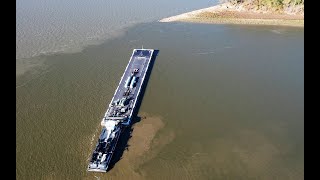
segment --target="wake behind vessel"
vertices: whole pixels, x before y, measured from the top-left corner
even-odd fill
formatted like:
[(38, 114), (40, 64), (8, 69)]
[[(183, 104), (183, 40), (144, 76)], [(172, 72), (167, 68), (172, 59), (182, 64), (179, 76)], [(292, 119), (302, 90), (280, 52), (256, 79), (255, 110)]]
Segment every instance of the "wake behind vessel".
[(117, 143), (122, 131), (125, 127), (129, 126), (135, 112), (141, 89), (143, 85), (154, 51), (153, 49), (134, 49), (131, 57), (123, 75), (122, 76), (118, 86), (106, 112), (101, 122), (102, 127), (102, 131), (99, 137), (98, 142), (93, 153), (88, 166), (88, 171), (99, 172), (106, 172), (115, 150)]

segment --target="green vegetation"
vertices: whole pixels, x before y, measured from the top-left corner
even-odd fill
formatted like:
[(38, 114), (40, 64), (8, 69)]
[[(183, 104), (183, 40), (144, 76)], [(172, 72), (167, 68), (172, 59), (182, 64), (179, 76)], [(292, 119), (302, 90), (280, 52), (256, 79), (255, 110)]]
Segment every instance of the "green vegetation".
[(228, 2), (235, 4), (244, 4), (249, 6), (253, 6), (257, 8), (258, 9), (266, 9), (283, 10), (284, 8), (288, 8), (298, 6), (302, 6), (303, 9), (304, 4), (304, 0), (221, 0), (219, 1), (223, 3)]

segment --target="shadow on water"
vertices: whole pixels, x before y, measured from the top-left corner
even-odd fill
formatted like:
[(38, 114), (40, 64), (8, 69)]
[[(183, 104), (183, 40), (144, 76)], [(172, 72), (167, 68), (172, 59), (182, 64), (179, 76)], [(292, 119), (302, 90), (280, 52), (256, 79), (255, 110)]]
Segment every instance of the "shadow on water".
[(113, 156), (111, 160), (107, 171), (110, 171), (115, 165), (118, 161), (122, 159), (123, 154), (125, 150), (129, 150), (128, 140), (133, 136), (131, 135), (133, 131), (132, 125), (141, 121), (145, 117), (138, 117), (137, 114), (139, 111), (141, 103), (143, 99), (146, 88), (151, 74), (153, 68), (154, 62), (159, 52), (159, 50), (154, 50), (153, 55), (150, 62), (148, 70), (146, 73), (146, 76), (142, 87), (141, 88), (140, 94), (138, 98), (139, 98), (137, 102), (136, 107), (133, 113), (133, 117), (131, 121), (131, 125), (124, 129), (118, 141), (116, 149)]

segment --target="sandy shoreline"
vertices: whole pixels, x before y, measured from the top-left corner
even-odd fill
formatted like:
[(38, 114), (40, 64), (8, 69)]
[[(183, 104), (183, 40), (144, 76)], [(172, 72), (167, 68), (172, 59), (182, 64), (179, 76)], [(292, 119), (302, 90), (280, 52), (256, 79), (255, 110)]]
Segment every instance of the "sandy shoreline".
[(287, 26), (304, 27), (304, 14), (300, 14), (278, 13), (270, 12), (259, 10), (249, 10), (242, 5), (234, 5), (229, 3), (221, 4), (207, 8), (197, 10), (166, 18), (159, 20), (159, 22), (186, 22), (199, 23), (222, 24), (232, 24), (265, 25), (280, 25)]

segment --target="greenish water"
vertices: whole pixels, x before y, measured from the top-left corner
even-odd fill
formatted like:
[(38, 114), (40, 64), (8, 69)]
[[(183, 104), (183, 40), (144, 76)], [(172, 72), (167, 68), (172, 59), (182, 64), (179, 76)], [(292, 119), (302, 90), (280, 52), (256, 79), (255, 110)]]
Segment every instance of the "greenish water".
[[(29, 61), (41, 61), (43, 65), (34, 68), (23, 75), (17, 77), (16, 100), (16, 131), (17, 179), (96, 179), (96, 177), (114, 179), (304, 179), (304, 30), (300, 28), (265, 26), (244, 26), (210, 25), (179, 23), (164, 24), (160, 23), (148, 23), (138, 25), (128, 29), (124, 36), (108, 40), (104, 44), (85, 48), (82, 52), (70, 54), (59, 54), (36, 57)], [(142, 46), (160, 50), (152, 71), (139, 113), (144, 118), (135, 125), (128, 149), (123, 156), (107, 174), (88, 173), (86, 169), (88, 161), (101, 129), (100, 123), (128, 61), (133, 48), (138, 48)]]

